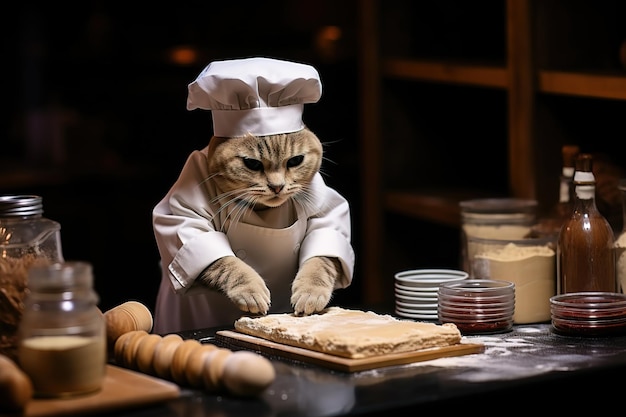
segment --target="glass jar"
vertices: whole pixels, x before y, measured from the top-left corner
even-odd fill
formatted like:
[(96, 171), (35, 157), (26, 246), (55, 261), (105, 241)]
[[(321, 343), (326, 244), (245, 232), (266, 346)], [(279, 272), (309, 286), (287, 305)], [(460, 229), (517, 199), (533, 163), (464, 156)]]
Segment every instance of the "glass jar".
[(620, 180), (618, 186), (621, 196), (622, 210), (623, 220), (621, 233), (617, 234), (614, 245), (616, 264), (616, 272), (618, 283), (620, 287), (619, 291), (622, 293), (626, 293), (626, 178)]
[(438, 315), (440, 324), (454, 323), (464, 335), (473, 334), (485, 334), (506, 332), (511, 330), (513, 326), (513, 317), (515, 305), (515, 284), (509, 281), (485, 279), (468, 279), (440, 284), (438, 291)]
[(32, 380), (36, 397), (62, 397), (93, 392), (100, 389), (105, 375), (107, 358), (106, 345), (106, 329), (104, 316), (97, 306), (99, 299), (93, 288), (93, 277), (91, 264), (84, 262), (67, 262), (44, 266), (30, 267), (28, 278), (29, 292), (25, 298), (23, 315), (19, 328), (18, 360), (21, 367)]
[(533, 225), (536, 220), (537, 200), (510, 198), (488, 198), (460, 201), (461, 221), (461, 268), (470, 274), (470, 278), (472, 278), (471, 262), (475, 255), (475, 248), (469, 240), (470, 236), (483, 239), (505, 239), (518, 240), (529, 236)]
[(550, 298), (556, 294), (556, 241), (553, 236), (515, 240), (509, 239), (483, 239), (469, 236), (469, 242), (475, 249), (475, 255), (471, 262), (473, 274), (476, 278), (511, 281), (515, 286), (515, 312), (513, 318), (515, 324), (522, 324), (548, 322), (551, 318), (550, 307)]
[(34, 195), (8, 195), (0, 197), (0, 354), (4, 354), (15, 361), (17, 360), (17, 334), (18, 326), (22, 316), (24, 298), (27, 292), (27, 274), (30, 267), (36, 265), (45, 265), (63, 261), (60, 234), (60, 224), (56, 222), (43, 217), (42, 197)]

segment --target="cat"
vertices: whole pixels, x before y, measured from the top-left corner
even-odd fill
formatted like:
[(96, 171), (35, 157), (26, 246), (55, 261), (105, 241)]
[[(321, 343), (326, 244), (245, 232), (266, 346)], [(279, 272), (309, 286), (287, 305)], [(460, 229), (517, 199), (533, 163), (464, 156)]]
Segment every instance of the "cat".
[[(222, 231), (227, 232), (228, 228), (237, 227), (237, 223), (251, 211), (265, 218), (273, 216), (273, 212), (286, 207), (288, 202), (305, 207), (311, 203), (310, 186), (314, 177), (320, 170), (323, 159), (323, 146), (318, 137), (306, 127), (298, 132), (257, 137), (253, 135), (231, 138), (213, 137), (209, 143), (207, 160), (210, 179), (215, 182), (218, 194), (211, 202), (218, 206), (214, 214), (222, 216)], [(271, 303), (271, 294), (263, 278), (247, 263), (235, 256), (225, 256), (215, 261), (202, 272), (198, 280), (200, 284), (224, 294), (242, 311), (262, 315), (268, 314)], [(316, 256), (308, 259), (300, 267), (291, 285), (290, 303), (296, 315), (309, 315), (323, 310), (331, 300), (334, 289), (338, 283), (347, 280), (341, 262), (337, 257)], [(279, 228), (289, 227), (296, 219), (296, 210), (284, 210), (274, 224)]]

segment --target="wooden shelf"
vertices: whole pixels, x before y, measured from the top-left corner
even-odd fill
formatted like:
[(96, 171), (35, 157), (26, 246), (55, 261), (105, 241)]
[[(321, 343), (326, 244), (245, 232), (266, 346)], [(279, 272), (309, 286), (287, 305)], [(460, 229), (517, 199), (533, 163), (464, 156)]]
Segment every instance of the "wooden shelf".
[[(505, 0), (476, 4), (459, 0), (444, 3), (428, 2), (363, 0), (361, 4), (361, 140), (363, 244), (360, 268), (363, 274), (363, 303), (385, 303), (387, 284), (382, 278), (400, 262), (415, 263), (417, 256), (427, 258), (442, 252), (437, 243), (451, 248), (453, 242), (441, 236), (460, 224), (459, 202), (466, 199), (492, 197), (536, 199), (540, 210), (545, 210), (558, 192), (562, 145), (575, 142), (588, 152), (601, 151), (619, 154), (620, 143), (611, 138), (620, 125), (626, 102), (626, 73), (617, 57), (626, 32), (620, 19), (626, 6), (618, 0), (608, 0), (598, 3), (591, 0)], [(423, 227), (425, 221), (438, 227), (426, 240), (433, 244), (399, 253), (410, 227)], [(472, 188), (485, 186), (483, 190), (458, 189), (469, 183)], [(452, 166), (457, 174), (449, 176), (448, 166)], [(388, 147), (390, 137), (394, 140), (392, 149)], [(499, 162), (494, 165), (493, 150)], [(467, 23), (469, 15), (472, 19), (471, 28)]]
[[(426, 81), (479, 86), (495, 88), (506, 88), (508, 80), (507, 70), (503, 67), (484, 65), (475, 65), (442, 61), (424, 61), (409, 59), (391, 58), (384, 61), (382, 71), (384, 75), (390, 78), (398, 78), (417, 81)], [(538, 77), (538, 91), (545, 93), (574, 95), (588, 97), (611, 99), (626, 100), (626, 74), (622, 73), (606, 74), (545, 70), (540, 70)]]
[(487, 194), (483, 191), (477, 190), (397, 190), (384, 193), (384, 207), (390, 212), (429, 221), (443, 225), (453, 227), (460, 227), (460, 211), (459, 204), (461, 201), (478, 198), (494, 197), (492, 194)]
[(576, 72), (553, 71), (541, 70), (538, 76), (538, 90), (544, 93), (561, 94), (608, 99), (626, 100), (626, 74), (600, 74)]
[(385, 76), (403, 78), (409, 80), (417, 80), (480, 86), (496, 88), (507, 88), (507, 71), (503, 66), (489, 65), (477, 65), (465, 64), (442, 61), (424, 61), (409, 59), (392, 58), (384, 60), (382, 71)]

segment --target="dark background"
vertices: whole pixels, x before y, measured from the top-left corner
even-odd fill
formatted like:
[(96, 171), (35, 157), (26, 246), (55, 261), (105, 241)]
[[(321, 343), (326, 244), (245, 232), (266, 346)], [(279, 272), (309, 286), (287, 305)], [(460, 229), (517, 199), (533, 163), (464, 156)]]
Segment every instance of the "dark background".
[[(160, 278), (158, 254), (152, 230), (151, 210), (174, 182), (189, 152), (206, 146), (212, 133), (210, 111), (186, 111), (187, 85), (213, 60), (254, 56), (275, 57), (309, 63), (319, 70), (323, 86), (322, 100), (305, 108), (304, 120), (325, 144), (326, 159), (322, 167), (326, 181), (351, 201), (354, 225), (358, 225), (358, 117), (356, 24), (357, 12), (353, 1), (270, 1), (254, 2), (181, 1), (162, 4), (96, 1), (74, 2), (22, 2), (13, 13), (3, 13), (3, 75), (1, 83), (4, 106), (0, 121), (0, 194), (30, 193), (42, 195), (46, 217), (59, 222), (65, 259), (91, 261), (103, 311), (132, 298), (153, 307)], [(358, 302), (360, 290), (355, 275), (355, 286), (337, 292), (335, 302)], [(195, 59), (180, 63), (172, 59), (173, 53), (186, 48), (195, 53)], [(358, 253), (358, 228), (354, 227), (353, 239)]]

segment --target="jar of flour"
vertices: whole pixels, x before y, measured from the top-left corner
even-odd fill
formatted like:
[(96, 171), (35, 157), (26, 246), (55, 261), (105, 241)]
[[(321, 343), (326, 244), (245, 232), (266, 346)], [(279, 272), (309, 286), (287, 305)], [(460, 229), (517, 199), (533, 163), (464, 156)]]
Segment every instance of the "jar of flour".
[(537, 201), (528, 199), (506, 198), (487, 198), (483, 199), (464, 200), (460, 202), (461, 222), (461, 268), (472, 276), (471, 262), (476, 252), (475, 242), (470, 238), (506, 240), (520, 240), (530, 235), (532, 227), (536, 221)]
[(470, 237), (469, 242), (473, 246), (474, 254), (471, 263), (473, 275), (477, 278), (484, 279), (505, 280), (515, 283), (516, 298), (513, 319), (514, 324), (537, 323), (551, 321), (550, 298), (556, 294), (556, 259), (555, 242), (553, 237), (519, 239), (515, 240), (501, 239), (485, 239)]

